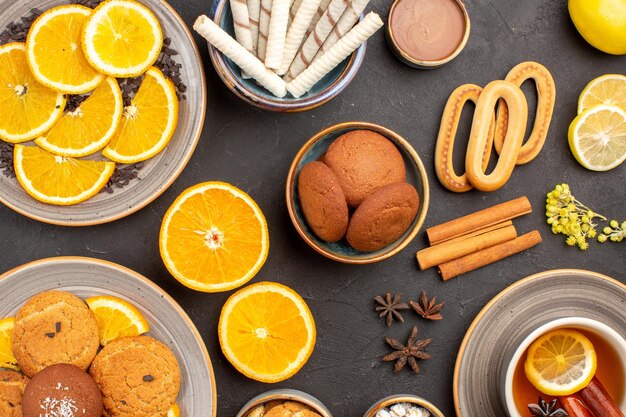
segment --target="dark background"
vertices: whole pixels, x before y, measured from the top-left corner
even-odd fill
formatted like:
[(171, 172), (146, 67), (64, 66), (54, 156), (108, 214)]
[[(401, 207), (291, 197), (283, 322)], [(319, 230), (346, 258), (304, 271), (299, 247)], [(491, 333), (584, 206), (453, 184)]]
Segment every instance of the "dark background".
[[(607, 217), (626, 220), (625, 164), (606, 173), (587, 172), (571, 155), (567, 142), (567, 127), (576, 114), (578, 94), (590, 80), (605, 73), (626, 73), (626, 56), (611, 56), (595, 50), (579, 36), (570, 20), (564, 0), (476, 0), (467, 3), (473, 29), (466, 49), (450, 64), (432, 71), (415, 70), (399, 62), (387, 47), (382, 30), (369, 41), (366, 59), (356, 79), (341, 95), (323, 107), (300, 114), (276, 114), (254, 109), (229, 92), (218, 78), (208, 58), (204, 42), (197, 36), (208, 80), (208, 110), (202, 138), (187, 168), (169, 190), (142, 211), (108, 225), (82, 228), (55, 227), (31, 220), (0, 206), (0, 272), (39, 258), (63, 255), (89, 256), (114, 261), (144, 274), (169, 292), (187, 310), (206, 342), (216, 374), (219, 417), (233, 417), (250, 397), (272, 388), (286, 387), (304, 390), (323, 401), (335, 416), (360, 417), (373, 402), (389, 394), (414, 393), (433, 401), (447, 416), (453, 416), (452, 379), (457, 351), (468, 326), (484, 304), (504, 288), (529, 274), (556, 268), (581, 268), (603, 273), (626, 282), (626, 244), (592, 242), (586, 253), (565, 245), (563, 236), (552, 236), (544, 215), (545, 194), (560, 182), (568, 182), (577, 198)], [(436, 270), (418, 271), (414, 253), (427, 244), (423, 231), (405, 250), (388, 260), (369, 266), (344, 265), (325, 259), (307, 246), (297, 234), (288, 217), (284, 199), (284, 185), (290, 162), (304, 142), (323, 127), (352, 119), (381, 124), (401, 134), (413, 144), (427, 167), (431, 188), (431, 201), (425, 228), (524, 194), (529, 197), (535, 212), (515, 221), (520, 234), (538, 228), (545, 242), (524, 253), (445, 283), (438, 278)], [(271, 247), (267, 262), (253, 281), (272, 280), (291, 286), (306, 299), (316, 320), (318, 337), (315, 351), (306, 366), (294, 377), (277, 385), (261, 384), (239, 374), (225, 359), (219, 348), (216, 328), (221, 306), (231, 293), (203, 294), (183, 287), (167, 273), (158, 253), (158, 233), (163, 215), (176, 196), (189, 186), (208, 180), (227, 181), (248, 192), (259, 203), (269, 222)], [(557, 101), (550, 131), (543, 151), (534, 162), (516, 169), (507, 185), (495, 193), (470, 192), (458, 195), (448, 192), (437, 181), (433, 167), (433, 155), (441, 114), (450, 91), (465, 82), (483, 85), (495, 79), (502, 79), (513, 66), (527, 59), (541, 62), (552, 72), (557, 86)], [(446, 302), (443, 322), (426, 323), (408, 312), (405, 323), (386, 328), (374, 313), (372, 297), (387, 291), (404, 293), (405, 298), (417, 298), (422, 289)], [(430, 351), (434, 359), (424, 362), (419, 377), (408, 371), (393, 375), (391, 364), (379, 361), (389, 350), (383, 341), (386, 334), (405, 341), (413, 324), (418, 322), (421, 336), (434, 338)], [(197, 16), (210, 10), (208, 0), (171, 0), (190, 27)], [(374, 0), (369, 8), (387, 17), (390, 1)], [(467, 137), (471, 112), (465, 112), (459, 138)], [(524, 86), (532, 109), (535, 101), (532, 84)], [(465, 151), (459, 144), (457, 158)]]

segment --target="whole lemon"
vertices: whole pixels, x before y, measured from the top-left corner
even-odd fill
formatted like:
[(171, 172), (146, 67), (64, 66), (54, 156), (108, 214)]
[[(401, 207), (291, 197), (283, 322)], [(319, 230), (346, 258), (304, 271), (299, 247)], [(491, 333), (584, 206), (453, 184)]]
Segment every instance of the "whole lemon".
[(609, 54), (620, 55), (626, 54), (626, 0), (569, 0), (568, 5), (570, 16), (575, 26), (579, 32), (587, 42), (596, 48)]

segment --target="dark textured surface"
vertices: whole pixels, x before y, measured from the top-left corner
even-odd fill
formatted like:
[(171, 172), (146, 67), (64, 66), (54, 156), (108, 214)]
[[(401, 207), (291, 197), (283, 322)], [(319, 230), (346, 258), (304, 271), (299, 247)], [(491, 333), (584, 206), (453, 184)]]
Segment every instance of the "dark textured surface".
[[(456, 60), (442, 68), (427, 72), (412, 69), (397, 61), (387, 47), (381, 30), (369, 43), (366, 60), (357, 77), (342, 95), (319, 109), (301, 114), (283, 115), (264, 112), (248, 106), (222, 86), (211, 65), (202, 41), (197, 36), (208, 77), (208, 109), (203, 136), (189, 165), (174, 185), (151, 205), (132, 216), (107, 225), (79, 229), (47, 226), (0, 207), (0, 268), (1, 272), (35, 259), (61, 255), (90, 256), (114, 261), (148, 276), (173, 295), (189, 313), (206, 341), (216, 373), (219, 417), (234, 417), (241, 406), (255, 394), (276, 387), (251, 381), (237, 373), (220, 352), (216, 330), (220, 309), (229, 294), (203, 294), (184, 288), (168, 274), (158, 255), (158, 232), (163, 214), (178, 194), (191, 185), (208, 180), (225, 180), (249, 192), (266, 214), (272, 243), (267, 263), (254, 280), (275, 280), (295, 288), (309, 303), (318, 327), (318, 341), (311, 359), (299, 374), (277, 386), (301, 389), (321, 399), (337, 417), (360, 417), (373, 402), (384, 396), (403, 392), (416, 393), (435, 402), (447, 416), (453, 416), (452, 377), (456, 354), (464, 334), (475, 315), (489, 299), (510, 284), (527, 275), (553, 268), (580, 268), (600, 272), (626, 282), (626, 243), (592, 243), (587, 253), (565, 246), (562, 236), (552, 236), (543, 215), (544, 196), (557, 183), (568, 182), (579, 199), (611, 218), (626, 219), (625, 164), (607, 173), (593, 173), (582, 168), (571, 155), (567, 143), (567, 127), (575, 115), (578, 95), (589, 80), (606, 73), (625, 73), (626, 58), (602, 54), (585, 43), (570, 22), (564, 0), (496, 1), (479, 0), (468, 3), (473, 28), (467, 48)], [(351, 119), (380, 123), (407, 137), (423, 159), (430, 174), (431, 204), (425, 226), (431, 226), (469, 212), (526, 194), (536, 211), (516, 221), (520, 233), (539, 229), (545, 242), (527, 252), (444, 284), (433, 270), (418, 272), (413, 252), (425, 246), (424, 233), (395, 258), (370, 266), (339, 265), (318, 255), (301, 240), (290, 223), (284, 203), (284, 183), (291, 160), (304, 141), (326, 125)], [(433, 168), (433, 153), (442, 110), (449, 93), (460, 84), (472, 82), (480, 85), (505, 76), (509, 69), (523, 60), (538, 60), (551, 70), (557, 85), (556, 108), (545, 149), (533, 163), (517, 168), (507, 186), (494, 193), (471, 192), (460, 195), (450, 193), (437, 183)], [(417, 298), (422, 288), (446, 302), (443, 322), (426, 323), (410, 312), (405, 323), (386, 328), (373, 312), (373, 297), (386, 291), (401, 292), (408, 298)], [(407, 371), (394, 376), (391, 364), (379, 361), (389, 351), (382, 338), (387, 334), (404, 341), (414, 323), (418, 323), (421, 337), (433, 337), (432, 359), (424, 363), (419, 377)], [(197, 0), (172, 0), (172, 4), (190, 26), (197, 15), (209, 11), (209, 2)], [(386, 16), (390, 1), (374, 0), (370, 8)], [(467, 135), (467, 123), (458, 134)]]

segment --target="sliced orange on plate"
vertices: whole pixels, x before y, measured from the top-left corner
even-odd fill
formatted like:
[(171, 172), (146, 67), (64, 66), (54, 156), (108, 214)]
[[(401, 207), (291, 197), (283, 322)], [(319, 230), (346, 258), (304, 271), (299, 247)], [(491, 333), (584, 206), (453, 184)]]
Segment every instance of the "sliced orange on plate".
[(84, 101), (77, 107), (71, 111), (66, 112), (48, 133), (36, 140), (37, 144), (44, 149), (57, 155), (72, 157), (81, 157), (92, 154), (106, 146), (116, 132), (121, 120), (123, 108), (123, 97), (118, 83), (115, 78), (109, 77)]
[(528, 379), (538, 390), (544, 394), (554, 396), (563, 396), (570, 395), (586, 387), (595, 375), (597, 364), (596, 354), (592, 343), (585, 335), (575, 330), (567, 329), (559, 329), (550, 332), (540, 337), (529, 347), (525, 364), (525, 372)]
[(15, 323), (15, 317), (10, 317), (8, 318), (0, 319), (0, 368), (6, 368), (18, 371), (20, 370), (12, 350), (12, 340)]
[(120, 125), (116, 133), (108, 145), (103, 151), (104, 156), (116, 162), (130, 164), (146, 160), (161, 152), (169, 142), (175, 131), (178, 120), (178, 101), (173, 83), (164, 77), (161, 71), (153, 67), (147, 71), (139, 89), (129, 105), (125, 107)]
[(57, 91), (69, 94), (82, 94), (94, 90), (106, 77), (92, 67), (87, 61), (81, 47), (81, 39), (84, 25), (93, 10), (80, 5), (63, 5), (48, 10), (38, 17), (29, 31), (26, 43), (28, 62), (34, 76), (42, 84)]
[(273, 383), (287, 379), (297, 373), (305, 364), (313, 351), (316, 340), (316, 329), (313, 317), (306, 303), (295, 291), (281, 284), (269, 282), (261, 282), (242, 289), (231, 296), (223, 306), (218, 326), (219, 341), (224, 354), (234, 367), (248, 377), (262, 382)]
[(107, 183), (115, 168), (115, 163), (111, 162), (82, 160), (54, 155), (36, 146), (30, 146), (16, 145), (14, 149), (14, 165), (16, 177), (26, 192), (34, 198), (42, 202), (55, 205), (73, 205), (84, 201), (96, 195)]
[(85, 301), (95, 316), (98, 324), (100, 337), (100, 344), (103, 346), (116, 339), (121, 337), (136, 336), (149, 332), (149, 325), (139, 310), (130, 303), (117, 297), (111, 296), (96, 296), (86, 299)]
[(28, 66), (26, 56), (26, 47), (24, 43), (8, 43), (0, 47), (0, 103), (2, 103), (2, 114), (0, 118), (0, 139), (13, 143), (19, 143), (33, 139), (43, 134), (50, 129), (63, 114), (66, 101), (64, 95), (53, 90), (39, 83), (32, 74)]
[(93, 67), (105, 74), (119, 78), (135, 77), (145, 72), (158, 59), (163, 43), (163, 35), (160, 24), (156, 16), (145, 5), (133, 0), (107, 0), (96, 7), (84, 26), (82, 38), (82, 45), (86, 58)]
[(229, 184), (221, 182), (206, 182), (187, 189), (175, 201), (165, 215), (161, 226), (159, 243), (161, 256), (167, 268), (176, 279), (190, 288), (207, 292), (227, 291), (245, 284), (256, 274), (265, 262), (269, 249), (269, 236), (266, 220), (260, 208), (248, 194)]

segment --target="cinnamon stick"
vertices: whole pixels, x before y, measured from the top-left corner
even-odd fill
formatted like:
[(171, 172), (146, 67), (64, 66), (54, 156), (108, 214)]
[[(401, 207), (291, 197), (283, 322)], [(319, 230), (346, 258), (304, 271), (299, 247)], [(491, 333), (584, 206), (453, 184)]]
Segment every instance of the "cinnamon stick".
[(468, 233), (464, 235), (460, 236), (447, 240), (441, 244), (445, 243), (456, 242), (460, 242), (468, 238), (476, 236), (495, 230), (508, 226), (513, 225), (513, 222), (510, 220), (490, 226)]
[(512, 240), (499, 244), (442, 264), (438, 268), (443, 280), (445, 281), (463, 274), (477, 269), (533, 247), (542, 241), (539, 232), (535, 230)]
[(586, 388), (580, 390), (578, 394), (583, 402), (592, 413), (599, 417), (624, 417), (624, 413), (619, 408), (599, 380), (595, 376)]
[(454, 239), (441, 244), (429, 247), (418, 251), (416, 256), (420, 269), (422, 270), (454, 260), (470, 254), (516, 238), (518, 233), (513, 225), (501, 226), (487, 232), (477, 231), (472, 236), (458, 240)]
[(431, 245), (435, 245), (460, 236), (524, 215), (532, 212), (532, 208), (527, 197), (524, 196), (459, 218), (427, 229), (426, 232)]
[(564, 396), (558, 398), (562, 408), (566, 411), (569, 417), (594, 417), (584, 404), (580, 398), (576, 394), (572, 394), (574, 395)]

